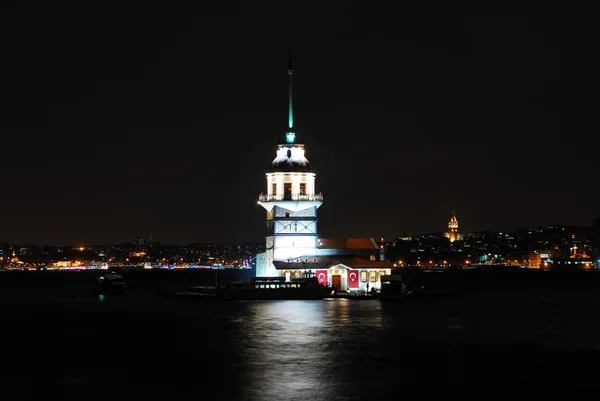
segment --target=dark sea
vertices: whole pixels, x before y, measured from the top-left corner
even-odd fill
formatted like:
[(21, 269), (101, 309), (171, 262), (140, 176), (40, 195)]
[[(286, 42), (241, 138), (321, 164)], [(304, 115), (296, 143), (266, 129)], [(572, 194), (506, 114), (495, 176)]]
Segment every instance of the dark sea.
[(522, 277), (514, 274), (467, 276), (460, 274), (433, 273), (422, 280), (433, 294), (397, 302), (370, 300), (274, 301), (203, 301), (156, 296), (156, 290), (210, 283), (212, 275), (164, 276), (142, 272), (131, 274), (131, 289), (126, 295), (100, 296), (92, 289), (96, 278), (87, 273), (29, 273), (15, 274), (0, 273), (1, 355), (0, 362), (0, 401), (33, 400), (270, 400), (398, 400), (408, 397), (518, 397), (595, 395), (600, 388), (600, 279), (595, 275)]

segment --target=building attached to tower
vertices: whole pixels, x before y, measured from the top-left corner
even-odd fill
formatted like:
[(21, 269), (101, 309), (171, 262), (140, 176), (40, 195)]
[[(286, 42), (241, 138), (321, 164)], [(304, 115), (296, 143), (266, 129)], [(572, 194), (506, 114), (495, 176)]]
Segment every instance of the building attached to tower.
[(266, 192), (259, 195), (258, 203), (266, 210), (266, 252), (257, 256), (256, 276), (261, 277), (284, 276), (288, 279), (301, 276), (307, 272), (315, 273), (323, 285), (328, 284), (340, 289), (359, 290), (380, 287), (380, 275), (390, 274), (393, 264), (385, 260), (384, 250), (371, 238), (345, 239), (332, 240), (319, 238), (317, 212), (323, 201), (323, 194), (316, 192), (316, 175), (305, 155), (305, 148), (294, 131), (292, 100), (292, 73), (291, 56), (288, 68), (289, 82), (288, 131), (278, 140), (276, 154), (266, 175)]

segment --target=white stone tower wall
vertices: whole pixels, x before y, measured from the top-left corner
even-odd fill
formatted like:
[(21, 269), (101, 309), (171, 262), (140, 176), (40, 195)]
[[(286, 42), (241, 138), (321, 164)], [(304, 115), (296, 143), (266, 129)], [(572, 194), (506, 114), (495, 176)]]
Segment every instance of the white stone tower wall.
[[(283, 196), (284, 188), (285, 183), (292, 183), (292, 193), (296, 194), (300, 193), (300, 183), (306, 183), (306, 195), (315, 195), (315, 173), (267, 173), (267, 195), (271, 196), (272, 195)], [(273, 183), (275, 183), (277, 193), (273, 193)]]

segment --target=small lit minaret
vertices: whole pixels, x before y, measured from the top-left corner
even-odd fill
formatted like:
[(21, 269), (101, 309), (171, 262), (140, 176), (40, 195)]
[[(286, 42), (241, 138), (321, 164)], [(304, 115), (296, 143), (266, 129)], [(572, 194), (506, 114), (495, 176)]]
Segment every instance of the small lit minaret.
[(260, 194), (258, 203), (267, 210), (266, 229), (266, 252), (264, 264), (257, 266), (256, 276), (279, 276), (272, 261), (288, 261), (300, 259), (304, 256), (317, 255), (317, 210), (323, 203), (322, 195), (315, 193), (315, 174), (305, 156), (304, 144), (298, 143), (293, 123), (292, 82), (293, 71), (291, 50), (290, 46), (288, 70), (289, 80), (288, 129), (283, 138), (278, 141), (276, 155), (266, 176), (267, 180), (267, 192)]
[(458, 228), (458, 222), (454, 211), (452, 211), (452, 216), (448, 224), (448, 231), (445, 236), (449, 238), (450, 242), (453, 242), (459, 239)]

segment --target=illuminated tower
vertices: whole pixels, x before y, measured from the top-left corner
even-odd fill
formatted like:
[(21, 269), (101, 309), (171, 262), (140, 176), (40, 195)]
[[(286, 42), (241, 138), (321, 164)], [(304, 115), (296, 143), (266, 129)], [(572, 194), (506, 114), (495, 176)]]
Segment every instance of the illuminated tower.
[(453, 242), (461, 238), (458, 232), (458, 222), (454, 212), (453, 210), (452, 215), (452, 216), (448, 224), (448, 230), (445, 235), (448, 239), (449, 237), (450, 242)]
[(276, 155), (266, 176), (267, 182), (267, 193), (260, 194), (258, 203), (267, 210), (266, 229), (266, 246), (265, 259), (261, 266), (257, 266), (256, 276), (277, 276), (273, 261), (286, 261), (317, 254), (317, 210), (322, 204), (322, 195), (315, 193), (315, 174), (305, 156), (304, 145), (298, 141), (293, 124), (292, 81), (293, 73), (291, 51), (290, 47), (288, 70), (289, 80), (288, 131), (278, 142)]
[(579, 255), (578, 256), (577, 249), (578, 249), (577, 244), (575, 240), (575, 235), (572, 235), (573, 243), (573, 245), (571, 249), (572, 251), (572, 255), (571, 253), (570, 258), (577, 259)]

